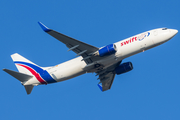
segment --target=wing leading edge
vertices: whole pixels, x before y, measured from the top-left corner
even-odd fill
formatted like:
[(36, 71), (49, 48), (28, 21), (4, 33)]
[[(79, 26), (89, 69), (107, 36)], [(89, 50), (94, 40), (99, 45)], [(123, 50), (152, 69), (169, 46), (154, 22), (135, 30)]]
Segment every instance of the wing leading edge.
[(79, 41), (75, 39), (60, 33), (51, 29), (50, 29), (40, 22), (38, 22), (42, 29), (47, 33), (52, 36), (66, 45), (69, 49), (68, 51), (72, 50), (74, 52), (78, 55), (75, 56), (82, 56), (84, 61), (88, 64), (93, 62), (93, 60), (90, 55), (100, 49), (96, 47), (83, 42)]

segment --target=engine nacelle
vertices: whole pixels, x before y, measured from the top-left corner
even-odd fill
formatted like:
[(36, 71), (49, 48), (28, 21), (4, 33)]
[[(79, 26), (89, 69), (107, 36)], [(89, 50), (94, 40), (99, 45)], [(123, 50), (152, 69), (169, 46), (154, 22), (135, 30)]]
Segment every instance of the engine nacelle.
[(102, 48), (94, 53), (94, 56), (98, 56), (103, 57), (104, 56), (113, 54), (117, 51), (116, 46), (115, 44), (112, 44), (108, 45)]
[(131, 71), (133, 68), (133, 66), (131, 62), (128, 62), (124, 63), (120, 65), (117, 67), (116, 67), (115, 71), (117, 75), (125, 73)]

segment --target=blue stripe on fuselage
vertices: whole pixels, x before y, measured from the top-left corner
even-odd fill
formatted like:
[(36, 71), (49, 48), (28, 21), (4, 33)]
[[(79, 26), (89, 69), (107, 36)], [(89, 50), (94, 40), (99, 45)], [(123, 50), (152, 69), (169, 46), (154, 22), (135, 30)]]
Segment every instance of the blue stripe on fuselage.
[(22, 64), (30, 67), (36, 71), (38, 73), (39, 73), (40, 76), (48, 83), (53, 83), (58, 81), (55, 81), (47, 71), (42, 69), (42, 68), (39, 67), (33, 64), (29, 63), (16, 61), (17, 62), (13, 62), (17, 64)]

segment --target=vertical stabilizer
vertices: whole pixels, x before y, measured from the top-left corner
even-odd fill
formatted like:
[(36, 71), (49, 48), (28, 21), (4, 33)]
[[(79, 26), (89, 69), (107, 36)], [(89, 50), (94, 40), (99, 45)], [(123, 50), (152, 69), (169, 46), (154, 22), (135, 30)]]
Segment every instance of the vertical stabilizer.
[(18, 72), (11, 70), (7, 69), (3, 69), (3, 71), (4, 71), (20, 81), (23, 86), (25, 87), (27, 94), (30, 94), (34, 86), (36, 86), (42, 84), (48, 84), (57, 82), (46, 69), (51, 68), (49, 67), (41, 67), (35, 64), (22, 56), (17, 53), (13, 54), (11, 56), (19, 72)]
[(26, 68), (19, 65), (17, 64), (22, 63), (26, 63), (34, 65), (39, 67), (39, 66), (30, 61), (17, 53), (13, 54), (12, 53), (11, 57), (13, 60), (19, 72), (30, 75), (32, 75), (30, 71), (26, 69)]

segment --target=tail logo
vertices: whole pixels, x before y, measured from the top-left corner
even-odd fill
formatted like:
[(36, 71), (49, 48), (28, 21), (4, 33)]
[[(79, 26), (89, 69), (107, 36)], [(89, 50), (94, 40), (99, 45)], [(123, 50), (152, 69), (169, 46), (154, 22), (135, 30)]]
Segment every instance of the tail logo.
[(46, 70), (44, 70), (41, 68), (33, 64), (29, 63), (16, 61), (15, 63), (14, 61), (15, 64), (21, 66), (25, 68), (32, 73), (41, 84), (47, 84), (56, 82), (58, 82), (54, 80)]

